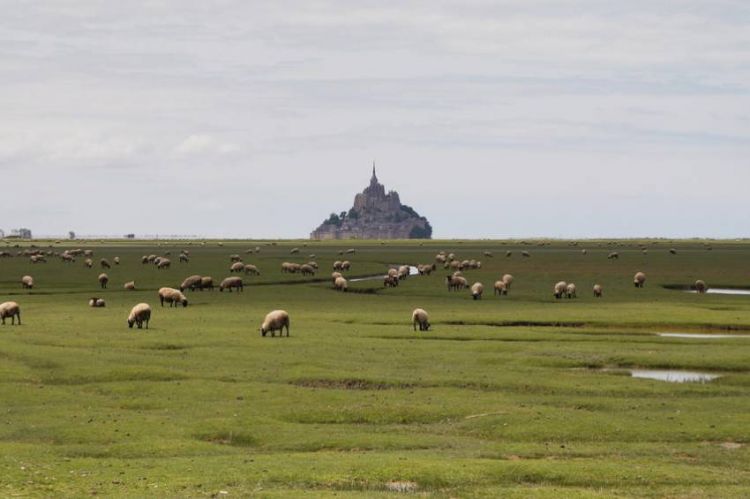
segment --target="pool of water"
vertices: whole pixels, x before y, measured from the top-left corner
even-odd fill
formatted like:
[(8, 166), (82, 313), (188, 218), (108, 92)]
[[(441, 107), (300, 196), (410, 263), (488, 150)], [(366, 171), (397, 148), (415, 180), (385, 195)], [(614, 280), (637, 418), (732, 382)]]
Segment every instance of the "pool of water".
[[(750, 296), (750, 290), (746, 289), (720, 288), (709, 288), (706, 292), (706, 294), (731, 295)], [(694, 294), (698, 292), (695, 290), (685, 290), (685, 292), (692, 293)]]
[(674, 370), (659, 370), (631, 369), (631, 377), (636, 378), (648, 379), (676, 383), (707, 383), (721, 377), (721, 375), (708, 373)]
[(698, 339), (711, 339), (734, 338), (750, 338), (750, 335), (742, 335), (720, 334), (711, 334), (689, 333), (669, 333), (665, 332), (663, 333), (657, 333), (658, 336), (665, 337), (679, 338)]

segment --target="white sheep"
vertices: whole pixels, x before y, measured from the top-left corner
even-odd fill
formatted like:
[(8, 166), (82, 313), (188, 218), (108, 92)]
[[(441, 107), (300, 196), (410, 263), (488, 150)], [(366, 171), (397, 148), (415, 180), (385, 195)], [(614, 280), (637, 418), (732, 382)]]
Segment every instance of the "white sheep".
[(599, 298), (602, 297), (603, 291), (603, 287), (599, 284), (595, 284), (593, 287), (593, 292), (595, 297)]
[(332, 281), (335, 285), (336, 278), (337, 279), (344, 276), (339, 272), (334, 272), (331, 275)]
[(87, 257), (84, 261), (84, 263), (87, 268), (91, 268), (93, 267), (93, 263), (92, 259), (88, 258)]
[(428, 331), (430, 327), (429, 316), (427, 312), (424, 309), (418, 308), (413, 311), (412, 316), (413, 329), (416, 331), (418, 325), (420, 331)]
[(341, 277), (339, 277), (335, 280), (334, 284), (334, 288), (338, 291), (340, 291), (344, 292), (348, 291), (348, 282), (345, 278)]
[(115, 265), (119, 265), (120, 263), (120, 258), (117, 256), (116, 255), (113, 259), (113, 261)]
[(556, 299), (559, 299), (563, 297), (563, 296), (567, 291), (567, 284), (565, 281), (561, 281), (557, 283), (556, 283), (553, 289), (553, 293)]
[(161, 305), (163, 307), (165, 301), (170, 304), (170, 307), (176, 306), (179, 302), (184, 307), (188, 307), (188, 301), (186, 297), (180, 290), (172, 288), (167, 287), (163, 287), (158, 290), (158, 294)]
[(566, 287), (566, 294), (569, 299), (577, 297), (576, 292), (576, 285), (573, 283), (569, 283)]
[(131, 281), (124, 283), (123, 287), (125, 290), (129, 290), (131, 291), (136, 289), (134, 281)]
[(244, 270), (245, 274), (260, 275), (260, 272), (256, 265), (250, 264), (245, 264), (244, 266)]
[(213, 291), (214, 287), (213, 282), (213, 278), (210, 276), (203, 276), (201, 279), (200, 288), (201, 292), (204, 289), (208, 289), (212, 291)]
[(109, 278), (107, 274), (106, 273), (102, 273), (98, 276), (98, 280), (102, 289), (106, 289)]
[(707, 287), (706, 283), (702, 280), (697, 280), (695, 283), (695, 288), (697, 292), (697, 293), (702, 294), (706, 292), (707, 288)]
[(507, 295), (507, 286), (505, 282), (501, 280), (499, 280), (494, 283), (494, 294), (497, 295)]
[(341, 263), (341, 270), (344, 271), (349, 271), (351, 268), (351, 262), (347, 260), (346, 260)]
[(149, 323), (151, 315), (151, 308), (148, 304), (144, 303), (139, 303), (132, 308), (127, 320), (128, 326), (131, 329), (135, 323), (140, 330), (144, 322), (145, 322), (147, 330), (149, 327)]
[(228, 289), (230, 293), (234, 287), (239, 291), (244, 291), (244, 286), (241, 278), (237, 277), (227, 277), (220, 283), (219, 287), (219, 291), (223, 292), (224, 289)]
[(287, 336), (289, 336), (290, 320), (289, 314), (283, 310), (274, 310), (266, 315), (264, 320), (260, 328), (261, 335), (265, 337), (268, 332), (270, 332), (272, 336), (275, 336), (275, 331), (279, 331), (281, 336), (283, 336), (283, 331), (286, 326)]
[(468, 281), (462, 276), (447, 275), (446, 279), (446, 283), (449, 291), (460, 290), (466, 288), (468, 285)]
[(504, 274), (501, 279), (506, 285), (506, 290), (510, 290), (512, 284), (514, 280), (514, 279), (513, 275), (509, 274)]
[(636, 288), (643, 288), (645, 284), (646, 278), (646, 277), (645, 273), (641, 272), (637, 272), (634, 277), (633, 281)]
[(236, 273), (244, 272), (245, 268), (245, 266), (243, 262), (239, 261), (232, 264), (231, 263), (230, 269), (230, 273), (231, 273), (238, 272)]
[(34, 285), (34, 281), (33, 277), (28, 275), (24, 275), (21, 280), (22, 288), (27, 289), (33, 289)]
[(106, 306), (106, 303), (104, 299), (95, 297), (92, 297), (89, 301), (89, 306), (95, 308), (101, 308)]
[(155, 262), (156, 264), (157, 269), (165, 269), (170, 268), (171, 263), (170, 259), (163, 257), (158, 259), (158, 262)]
[(303, 276), (306, 275), (315, 275), (315, 270), (311, 265), (307, 264), (304, 264), (300, 266), (300, 271)]
[(100, 261), (100, 266), (103, 268), (107, 268), (107, 269), (111, 268), (111, 265), (107, 259), (103, 258)]
[(11, 325), (15, 325), (16, 317), (18, 320), (18, 325), (21, 325), (21, 317), (20, 308), (18, 304), (14, 301), (4, 302), (5, 303), (0, 304), (0, 318), (2, 321), (2, 325), (5, 325), (5, 319), (10, 317), (12, 321)]
[(191, 275), (184, 279), (181, 284), (179, 288), (183, 292), (187, 289), (193, 290), (201, 288), (202, 280), (203, 279), (201, 275)]
[(480, 282), (475, 282), (471, 287), (471, 293), (474, 300), (478, 300), (482, 298), (483, 290), (483, 284)]

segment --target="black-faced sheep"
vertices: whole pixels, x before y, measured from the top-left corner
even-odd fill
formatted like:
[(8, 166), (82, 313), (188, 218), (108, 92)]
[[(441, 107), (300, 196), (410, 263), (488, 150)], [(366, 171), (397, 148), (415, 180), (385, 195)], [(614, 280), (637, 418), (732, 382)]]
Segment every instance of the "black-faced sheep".
[(603, 291), (603, 287), (599, 284), (595, 284), (593, 287), (593, 292), (594, 296), (598, 298), (602, 297)]
[(105, 273), (103, 273), (98, 276), (98, 283), (99, 281), (101, 289), (106, 289), (109, 279), (108, 275)]
[(702, 294), (706, 292), (707, 288), (707, 287), (706, 283), (702, 280), (697, 280), (694, 286), (697, 292), (697, 293)]
[(472, 297), (474, 300), (478, 300), (482, 298), (483, 290), (483, 284), (480, 282), (475, 282), (471, 287), (471, 293)]
[(416, 331), (418, 325), (420, 331), (428, 331), (430, 327), (429, 316), (427, 312), (424, 309), (418, 308), (413, 311), (412, 316), (413, 329)]
[(576, 285), (573, 283), (569, 283), (566, 287), (566, 294), (569, 299), (578, 297), (577, 296), (576, 291)]
[(556, 283), (553, 289), (553, 293), (556, 299), (559, 299), (563, 297), (563, 296), (567, 291), (567, 284), (565, 281), (561, 281), (557, 283)]

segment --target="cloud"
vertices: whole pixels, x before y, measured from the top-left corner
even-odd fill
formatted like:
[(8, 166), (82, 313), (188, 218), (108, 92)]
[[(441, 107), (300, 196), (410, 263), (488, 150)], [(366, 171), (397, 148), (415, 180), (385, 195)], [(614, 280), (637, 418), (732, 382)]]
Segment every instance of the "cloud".
[(177, 155), (186, 156), (224, 155), (240, 152), (240, 148), (235, 144), (220, 141), (208, 134), (192, 134), (177, 145), (173, 150)]

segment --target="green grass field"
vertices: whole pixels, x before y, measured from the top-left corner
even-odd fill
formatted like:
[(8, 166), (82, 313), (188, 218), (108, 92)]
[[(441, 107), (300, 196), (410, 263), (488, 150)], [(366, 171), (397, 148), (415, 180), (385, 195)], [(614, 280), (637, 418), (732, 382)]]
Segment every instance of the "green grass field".
[[(169, 497), (300, 497), (422, 495), (441, 497), (747, 497), (750, 493), (750, 338), (690, 339), (658, 337), (657, 332), (750, 333), (750, 296), (695, 295), (662, 286), (689, 286), (699, 277), (713, 287), (750, 287), (750, 243), (694, 241), (547, 242), (451, 241), (407, 242), (205, 242), (86, 242), (73, 244), (35, 241), (42, 249), (92, 248), (95, 268), (85, 269), (82, 256), (70, 265), (50, 256), (47, 264), (32, 264), (27, 257), (0, 258), (0, 301), (16, 300), (22, 308), (23, 326), (0, 326), (0, 497), (160, 496)], [(483, 261), (482, 269), (465, 271), (468, 281), (485, 283), (485, 299), (473, 302), (468, 291), (448, 293), (443, 268), (429, 276), (409, 278), (392, 290), (376, 280), (351, 283), (349, 294), (333, 291), (329, 277), (339, 249), (356, 248), (347, 277), (383, 274), (389, 264), (432, 263), (439, 249)], [(212, 275), (216, 283), (228, 274), (232, 252), (260, 268), (262, 276), (248, 277), (244, 293), (188, 292), (188, 308), (159, 307), (156, 289), (177, 285), (189, 274)], [(714, 382), (676, 384), (629, 377), (628, 367), (683, 369), (723, 374)], [(265, 313), (279, 307), (291, 314), (291, 337), (261, 337), (258, 330)], [(128, 329), (126, 319), (131, 306), (143, 300), (154, 308), (149, 330)], [(321, 270), (314, 278), (280, 273), (282, 261), (305, 262), (313, 252)], [(551, 288), (560, 279), (578, 284), (578, 299), (555, 301)], [(413, 332), (410, 312), (418, 306), (431, 313), (432, 331)], [(117, 257), (123, 262), (109, 270), (109, 289), (98, 289), (99, 259)], [(493, 297), (492, 284), (505, 272), (516, 276), (509, 297)], [(171, 253), (172, 267), (166, 271), (141, 263), (141, 255)], [(631, 280), (638, 269), (648, 273), (645, 289), (635, 289)], [(34, 290), (21, 290), (20, 279), (25, 273), (35, 277)], [(88, 308), (90, 296), (104, 297), (107, 308)], [(604, 286), (604, 298), (595, 299), (590, 290), (596, 281)], [(190, 250), (190, 263), (177, 263), (180, 249)], [(138, 291), (123, 291), (122, 283), (135, 279)], [(620, 260), (607, 260), (609, 251), (619, 251)], [(244, 253), (260, 245), (260, 254)]]

